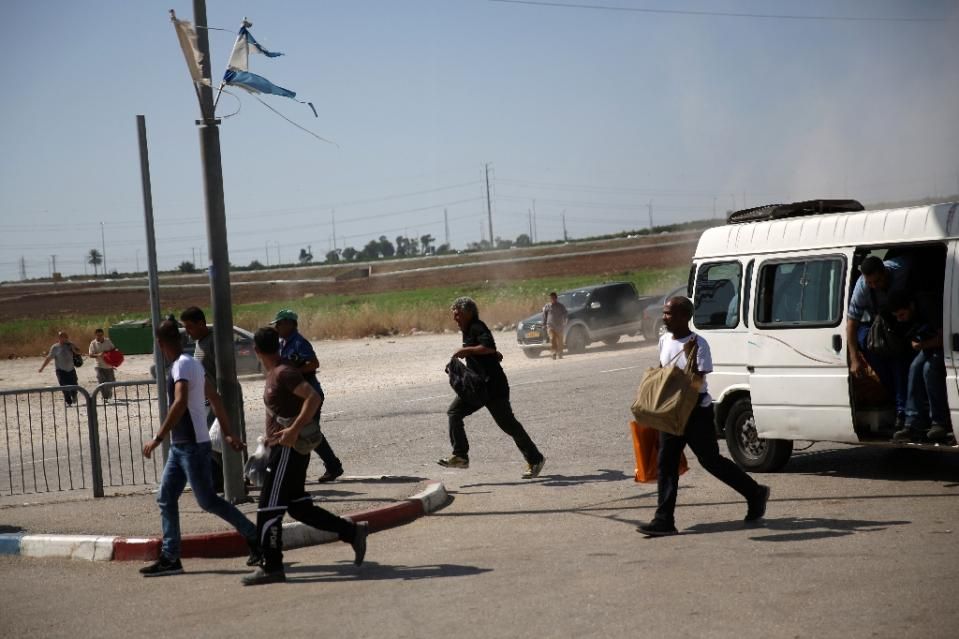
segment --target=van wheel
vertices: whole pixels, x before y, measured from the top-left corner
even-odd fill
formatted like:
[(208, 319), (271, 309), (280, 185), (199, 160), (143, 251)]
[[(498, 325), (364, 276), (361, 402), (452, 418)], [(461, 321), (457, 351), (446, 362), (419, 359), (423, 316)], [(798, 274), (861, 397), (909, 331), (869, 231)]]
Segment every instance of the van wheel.
[(602, 340), (603, 344), (608, 346), (612, 346), (616, 344), (620, 341), (620, 336), (616, 335), (618, 336), (608, 337)]
[(569, 353), (574, 354), (579, 354), (585, 351), (587, 344), (587, 336), (585, 330), (580, 327), (574, 327), (569, 333), (566, 338), (566, 346)]
[(540, 357), (541, 351), (534, 349), (521, 349), (526, 357), (532, 359), (536, 359)]
[(750, 472), (774, 472), (782, 468), (789, 460), (793, 447), (793, 442), (789, 440), (765, 439), (758, 437), (750, 400), (745, 398), (737, 400), (728, 413), (725, 426), (725, 436), (730, 453), (739, 466)]

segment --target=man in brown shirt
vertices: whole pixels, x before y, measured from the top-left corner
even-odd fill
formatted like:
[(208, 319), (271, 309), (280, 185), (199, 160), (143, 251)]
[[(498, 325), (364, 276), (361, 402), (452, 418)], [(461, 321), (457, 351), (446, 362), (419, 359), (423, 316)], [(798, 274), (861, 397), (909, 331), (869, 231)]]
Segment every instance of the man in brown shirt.
[(255, 351), (266, 372), (263, 398), (266, 409), (266, 443), (270, 446), (269, 459), (257, 511), (257, 535), (263, 551), (263, 563), (253, 572), (242, 579), (244, 586), (286, 581), (282, 560), (282, 518), (287, 511), (294, 518), (315, 528), (337, 533), (340, 539), (353, 547), (356, 565), (362, 564), (365, 555), (368, 526), (366, 522), (354, 523), (314, 505), (304, 486), (311, 452), (316, 442), (305, 441), (301, 434), (318, 431), (318, 422), (322, 400), (320, 396), (297, 369), (281, 362), (279, 333), (272, 326), (258, 329), (254, 337)]

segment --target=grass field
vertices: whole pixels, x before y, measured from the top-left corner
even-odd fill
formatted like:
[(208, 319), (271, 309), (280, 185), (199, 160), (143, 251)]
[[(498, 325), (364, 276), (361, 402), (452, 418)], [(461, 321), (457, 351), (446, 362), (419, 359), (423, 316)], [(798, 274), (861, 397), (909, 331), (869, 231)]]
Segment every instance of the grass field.
[[(339, 339), (410, 332), (414, 329), (433, 332), (454, 328), (448, 309), (451, 301), (460, 296), (471, 296), (477, 301), (482, 318), (491, 325), (514, 323), (541, 308), (548, 293), (553, 290), (560, 291), (603, 281), (595, 276), (532, 278), (518, 282), (429, 288), (358, 295), (321, 295), (271, 302), (234, 305), (234, 324), (251, 330), (268, 323), (280, 308), (291, 308), (300, 315), (300, 332), (312, 339)], [(0, 324), (0, 357), (42, 356), (55, 341), (58, 329), (68, 331), (72, 341), (85, 351), (96, 327), (108, 328), (113, 323), (126, 319), (142, 319), (148, 314), (145, 308), (143, 314), (65, 316), (54, 319), (18, 320)], [(685, 281), (688, 273), (687, 267), (621, 273), (605, 279), (633, 282), (641, 295), (660, 293)], [(165, 309), (162, 315), (173, 314), (178, 316), (181, 309)], [(208, 318), (213, 316), (207, 307)]]

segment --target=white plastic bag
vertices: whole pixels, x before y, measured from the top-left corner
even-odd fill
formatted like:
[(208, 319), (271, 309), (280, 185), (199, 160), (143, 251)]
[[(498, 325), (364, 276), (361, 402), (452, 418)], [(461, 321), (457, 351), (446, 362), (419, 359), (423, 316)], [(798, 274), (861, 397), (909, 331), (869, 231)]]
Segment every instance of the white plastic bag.
[(257, 438), (258, 445), (254, 453), (248, 459), (244, 468), (244, 476), (249, 480), (252, 485), (258, 488), (262, 488), (265, 477), (270, 451), (270, 447), (265, 444), (263, 435)]
[(223, 450), (223, 437), (218, 419), (215, 419), (209, 429), (209, 435), (213, 451), (222, 454)]

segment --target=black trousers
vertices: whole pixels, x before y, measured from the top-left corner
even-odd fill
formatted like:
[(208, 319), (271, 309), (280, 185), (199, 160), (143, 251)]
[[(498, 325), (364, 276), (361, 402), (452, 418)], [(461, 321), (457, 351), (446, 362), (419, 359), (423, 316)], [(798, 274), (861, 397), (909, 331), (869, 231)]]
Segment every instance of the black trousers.
[[(485, 405), (495, 422), (505, 433), (512, 437), (528, 464), (537, 464), (543, 460), (543, 456), (531, 439), (521, 423), (514, 416), (508, 395), (506, 397), (490, 399)], [(454, 455), (468, 459), (469, 445), (465, 430), (464, 418), (485, 406), (470, 403), (457, 396), (448, 408), (449, 435)]]
[[(76, 369), (69, 371), (62, 370), (57, 368), (55, 370), (59, 386), (73, 386), (78, 385), (78, 375)], [(78, 391), (74, 390), (67, 391), (62, 391), (66, 402), (69, 405), (76, 403)]]
[(321, 459), (327, 471), (332, 472), (342, 471), (342, 461), (337, 457), (329, 443), (324, 432), (323, 440), (317, 446), (314, 451)]
[(690, 417), (684, 434), (680, 436), (672, 435), (664, 432), (660, 432), (660, 447), (658, 459), (658, 505), (654, 520), (674, 526), (674, 512), (676, 504), (679, 480), (679, 462), (681, 454), (687, 443), (705, 470), (738, 492), (748, 500), (759, 494), (759, 485), (732, 461), (721, 456), (713, 425), (713, 406), (697, 407)]
[(257, 513), (257, 534), (264, 556), (264, 569), (270, 572), (282, 569), (282, 520), (287, 511), (293, 518), (317, 529), (335, 532), (343, 542), (352, 542), (356, 528), (355, 524), (313, 504), (311, 496), (306, 493), (304, 486), (310, 457), (285, 446), (274, 446), (271, 450), (263, 486), (261, 490)]

